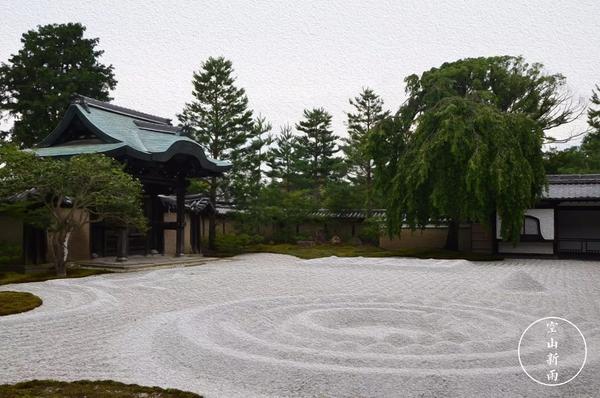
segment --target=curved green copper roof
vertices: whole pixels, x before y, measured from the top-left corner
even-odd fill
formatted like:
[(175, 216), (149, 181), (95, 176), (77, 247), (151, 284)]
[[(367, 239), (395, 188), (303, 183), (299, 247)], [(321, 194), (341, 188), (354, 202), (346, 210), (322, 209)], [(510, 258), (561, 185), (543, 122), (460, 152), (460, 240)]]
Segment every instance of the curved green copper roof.
[[(168, 162), (173, 156), (182, 154), (194, 157), (198, 160), (202, 168), (213, 173), (221, 173), (231, 168), (231, 162), (208, 158), (199, 144), (193, 140), (180, 134), (179, 128), (171, 125), (169, 119), (161, 118), (103, 102), (79, 96), (76, 103), (71, 104), (62, 120), (54, 131), (36, 147), (30, 150), (41, 156), (70, 156), (87, 153), (103, 153), (109, 155), (123, 154), (127, 156), (144, 160), (160, 162)], [(82, 144), (56, 144), (75, 117), (79, 117), (82, 123), (96, 135), (104, 143)]]

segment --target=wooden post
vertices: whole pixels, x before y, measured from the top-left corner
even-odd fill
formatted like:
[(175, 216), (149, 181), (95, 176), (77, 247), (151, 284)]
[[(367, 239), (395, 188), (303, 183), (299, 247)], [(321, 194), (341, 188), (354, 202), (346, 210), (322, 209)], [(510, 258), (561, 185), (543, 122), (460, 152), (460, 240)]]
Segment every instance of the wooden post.
[(127, 227), (119, 228), (117, 246), (117, 256), (116, 261), (120, 262), (124, 262), (128, 260), (128, 240), (129, 236)]
[(32, 232), (32, 227), (25, 223), (23, 223), (22, 240), (22, 259), (23, 265), (31, 264), (33, 255), (31, 248)]
[(202, 241), (205, 235), (205, 224), (204, 215), (200, 215), (199, 218), (199, 243), (198, 245), (200, 254), (204, 254), (204, 250)]
[(176, 195), (176, 204), (177, 218), (176, 222), (177, 226), (176, 233), (176, 257), (180, 257), (184, 256), (184, 239), (185, 217), (185, 178), (183, 174), (179, 174), (177, 178)]
[(196, 254), (200, 254), (200, 218), (199, 214), (190, 214), (190, 222), (191, 220), (190, 229), (190, 241), (192, 253)]
[(559, 252), (560, 247), (559, 246), (559, 239), (558, 218), (558, 206), (554, 203), (553, 208), (554, 228), (553, 253), (555, 257), (558, 257), (560, 253)]

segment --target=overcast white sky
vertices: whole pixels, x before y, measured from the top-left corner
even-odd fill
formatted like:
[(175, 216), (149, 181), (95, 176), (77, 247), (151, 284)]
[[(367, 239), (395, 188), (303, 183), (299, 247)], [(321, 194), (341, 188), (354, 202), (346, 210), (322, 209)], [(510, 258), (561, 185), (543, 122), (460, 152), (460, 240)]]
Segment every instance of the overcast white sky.
[[(576, 97), (588, 98), (595, 83), (600, 83), (600, 0), (524, 1), (443, 0), (431, 1), (338, 1), (135, 1), (26, 1), (0, 0), (0, 62), (5, 61), (20, 48), (20, 34), (40, 24), (81, 21), (88, 28), (87, 36), (100, 38), (100, 48), (106, 51), (101, 62), (114, 65), (118, 84), (113, 96), (116, 104), (167, 117), (174, 117), (191, 98), (191, 75), (207, 57), (222, 55), (232, 60), (240, 85), (246, 89), (253, 109), (267, 117), (277, 130), (280, 124), (298, 122), (304, 108), (323, 106), (333, 114), (335, 131), (344, 135), (345, 111), (349, 111), (348, 98), (357, 95), (363, 86), (370, 86), (383, 97), (388, 108), (395, 110), (404, 99), (404, 77), (450, 61), (466, 57), (508, 54), (525, 56), (528, 61), (542, 62), (550, 72), (563, 72)], [(585, 117), (579, 122), (557, 132), (562, 135), (585, 128)]]

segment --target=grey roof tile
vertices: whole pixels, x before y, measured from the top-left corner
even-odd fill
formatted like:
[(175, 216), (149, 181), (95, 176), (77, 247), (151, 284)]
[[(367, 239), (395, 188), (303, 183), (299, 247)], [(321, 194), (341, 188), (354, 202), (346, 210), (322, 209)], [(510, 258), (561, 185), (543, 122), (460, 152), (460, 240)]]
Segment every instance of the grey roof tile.
[(548, 188), (543, 195), (543, 199), (552, 200), (575, 199), (600, 199), (600, 174), (570, 174), (568, 175), (548, 175)]
[[(118, 150), (126, 150), (129, 155), (147, 160), (165, 162), (177, 153), (183, 152), (197, 158), (204, 169), (217, 173), (228, 170), (231, 166), (230, 162), (212, 159), (206, 156), (201, 146), (190, 138), (179, 134), (181, 128), (170, 125), (170, 119), (162, 118), (80, 96), (71, 104), (59, 126), (35, 148), (30, 150), (41, 156), (70, 156), (83, 153), (112, 153)], [(55, 145), (74, 117), (78, 117), (96, 133), (105, 143), (101, 144)]]

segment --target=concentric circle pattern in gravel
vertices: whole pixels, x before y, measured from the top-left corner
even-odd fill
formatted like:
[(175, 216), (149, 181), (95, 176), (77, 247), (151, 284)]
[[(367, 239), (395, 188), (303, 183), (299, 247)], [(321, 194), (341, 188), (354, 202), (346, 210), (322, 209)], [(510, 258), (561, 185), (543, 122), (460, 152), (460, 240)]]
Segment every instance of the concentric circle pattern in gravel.
[[(600, 354), (600, 262), (518, 259), (489, 263), (473, 263), (461, 260), (329, 258), (306, 261), (283, 255), (257, 254), (241, 256), (194, 267), (5, 286), (1, 289), (29, 291), (41, 297), (45, 304), (32, 312), (0, 318), (0, 384), (30, 379), (105, 379), (189, 390), (213, 397), (524, 397), (597, 396), (600, 386), (598, 359)], [(588, 345), (587, 365), (575, 380), (561, 387), (544, 387), (533, 382), (521, 370), (517, 355), (519, 336), (531, 322), (550, 315), (568, 319), (582, 330)], [(522, 353), (524, 360), (544, 365), (544, 350), (526, 346)], [(579, 352), (561, 352), (561, 366), (566, 370), (577, 366)]]

